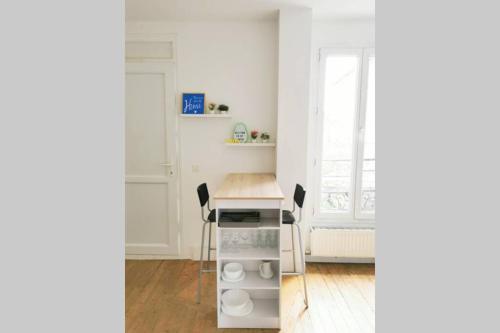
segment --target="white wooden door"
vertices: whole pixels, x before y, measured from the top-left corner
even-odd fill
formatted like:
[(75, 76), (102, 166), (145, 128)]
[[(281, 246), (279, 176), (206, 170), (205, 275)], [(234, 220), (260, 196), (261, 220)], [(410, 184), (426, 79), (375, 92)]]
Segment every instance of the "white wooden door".
[(126, 254), (137, 254), (152, 255), (156, 254), (171, 255), (179, 255), (178, 201), (175, 111), (174, 70), (172, 63), (126, 63), (126, 136), (125, 140), (126, 152), (125, 174), (126, 212)]

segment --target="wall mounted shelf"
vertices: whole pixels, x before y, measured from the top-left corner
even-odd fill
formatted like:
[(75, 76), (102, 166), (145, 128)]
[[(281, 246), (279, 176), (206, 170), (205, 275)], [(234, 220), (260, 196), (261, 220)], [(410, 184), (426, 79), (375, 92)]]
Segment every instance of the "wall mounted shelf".
[(231, 118), (232, 116), (228, 114), (179, 114), (180, 117), (185, 118)]
[(277, 145), (274, 143), (226, 143), (227, 146), (244, 147), (274, 147)]

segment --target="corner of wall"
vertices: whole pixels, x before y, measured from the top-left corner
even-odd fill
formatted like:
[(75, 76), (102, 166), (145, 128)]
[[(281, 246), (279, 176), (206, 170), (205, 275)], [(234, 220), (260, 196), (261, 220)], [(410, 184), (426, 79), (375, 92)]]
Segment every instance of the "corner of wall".
[[(307, 157), (308, 153), (307, 144), (308, 115), (309, 111), (311, 47), (312, 12), (310, 8), (293, 7), (279, 10), (279, 51), (278, 90), (277, 153), (276, 170), (277, 178), (287, 198), (293, 197), (293, 188), (296, 183), (302, 183), (307, 189)], [(288, 199), (285, 205), (290, 205)]]

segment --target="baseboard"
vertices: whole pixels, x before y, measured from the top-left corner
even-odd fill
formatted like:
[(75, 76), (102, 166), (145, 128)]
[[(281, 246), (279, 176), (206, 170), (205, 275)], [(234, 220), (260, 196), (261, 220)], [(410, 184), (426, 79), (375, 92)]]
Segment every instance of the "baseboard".
[(126, 254), (125, 257), (126, 260), (177, 260), (190, 259), (189, 257), (185, 257), (169, 255), (157, 254)]
[[(195, 261), (199, 260), (199, 247), (192, 247), (191, 249), (192, 257), (188, 257), (158, 254), (152, 255), (126, 254), (124, 259), (131, 260), (179, 260), (190, 259)], [(360, 263), (375, 264), (375, 258), (352, 258), (330, 257), (321, 257), (308, 255), (306, 254), (305, 258), (307, 262), (330, 263)], [(216, 255), (215, 251), (212, 251), (211, 256), (211, 261), (216, 261)], [(204, 260), (206, 260), (206, 250), (205, 253)], [(198, 253), (196, 257), (195, 253)]]
[(330, 257), (322, 257), (306, 255), (306, 262), (330, 263), (359, 263), (374, 264), (375, 262), (375, 258), (352, 258)]
[(180, 251), (179, 248), (173, 247), (166, 244), (160, 243), (149, 243), (145, 244), (141, 243), (125, 243), (125, 251), (126, 255), (162, 255), (175, 257), (180, 255)]
[[(329, 263), (354, 263), (375, 264), (375, 258), (346, 258), (332, 257), (334, 258), (326, 257), (317, 257), (306, 255), (306, 262)], [(188, 259), (198, 261), (200, 257), (196, 258), (182, 257), (178, 256), (164, 255), (144, 255), (128, 254), (124, 256), (126, 260), (183, 260)], [(215, 255), (211, 255), (211, 261), (215, 261)]]
[[(191, 246), (188, 254), (182, 256), (178, 255), (158, 254), (135, 254), (131, 253), (125, 254), (125, 259), (132, 260), (179, 260), (188, 259), (196, 261), (199, 261), (201, 247), (197, 246)], [(216, 251), (212, 249), (211, 254), (211, 261), (216, 261)], [(207, 249), (205, 247), (204, 254), (204, 260), (206, 260), (207, 253)]]
[[(191, 256), (190, 258), (195, 261), (199, 261), (201, 248), (200, 246), (191, 246), (190, 249)], [(216, 250), (212, 250), (211, 253), (210, 257), (210, 261), (216, 261)], [(205, 246), (205, 248), (203, 252), (203, 260), (205, 260), (206, 262), (208, 250)]]

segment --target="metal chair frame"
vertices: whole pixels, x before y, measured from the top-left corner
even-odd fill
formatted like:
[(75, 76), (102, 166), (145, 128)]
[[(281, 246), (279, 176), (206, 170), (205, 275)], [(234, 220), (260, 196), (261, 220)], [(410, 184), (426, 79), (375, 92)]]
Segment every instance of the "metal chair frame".
[[(295, 220), (291, 225), (290, 223), (291, 231), (292, 244), (293, 264), (294, 269), (293, 272), (282, 272), (282, 275), (293, 275), (297, 276), (301, 275), (303, 279), (304, 288), (305, 304), (307, 309), (309, 307), (306, 281), (306, 274), (305, 257), (303, 249), (303, 245), (301, 231), (300, 226), (298, 225), (301, 221), (302, 217), (302, 207), (299, 206), (299, 218)], [(295, 253), (295, 247), (293, 227), (294, 225), (297, 229), (299, 240), (300, 253), (301, 255), (302, 272), (296, 272)], [(293, 209), (290, 213), (294, 213), (296, 209), (296, 203), (294, 195), (293, 205)]]
[[(215, 272), (217, 271), (214, 269), (210, 269), (210, 257), (211, 251), (217, 249), (211, 247), (211, 231), (212, 227), (210, 226), (216, 221), (210, 222), (205, 216), (204, 204), (201, 208), (201, 216), (203, 221), (204, 221), (202, 229), (201, 249), (200, 254), (200, 264), (198, 278), (198, 282), (197, 297), (196, 302), (200, 304), (201, 298), (201, 289), (202, 273)], [(207, 266), (204, 270), (203, 265), (204, 262), (203, 257), (204, 243), (205, 239), (206, 225), (209, 225), (208, 245), (207, 258)], [(209, 199), (207, 199), (207, 206), (209, 213), (211, 212)]]

